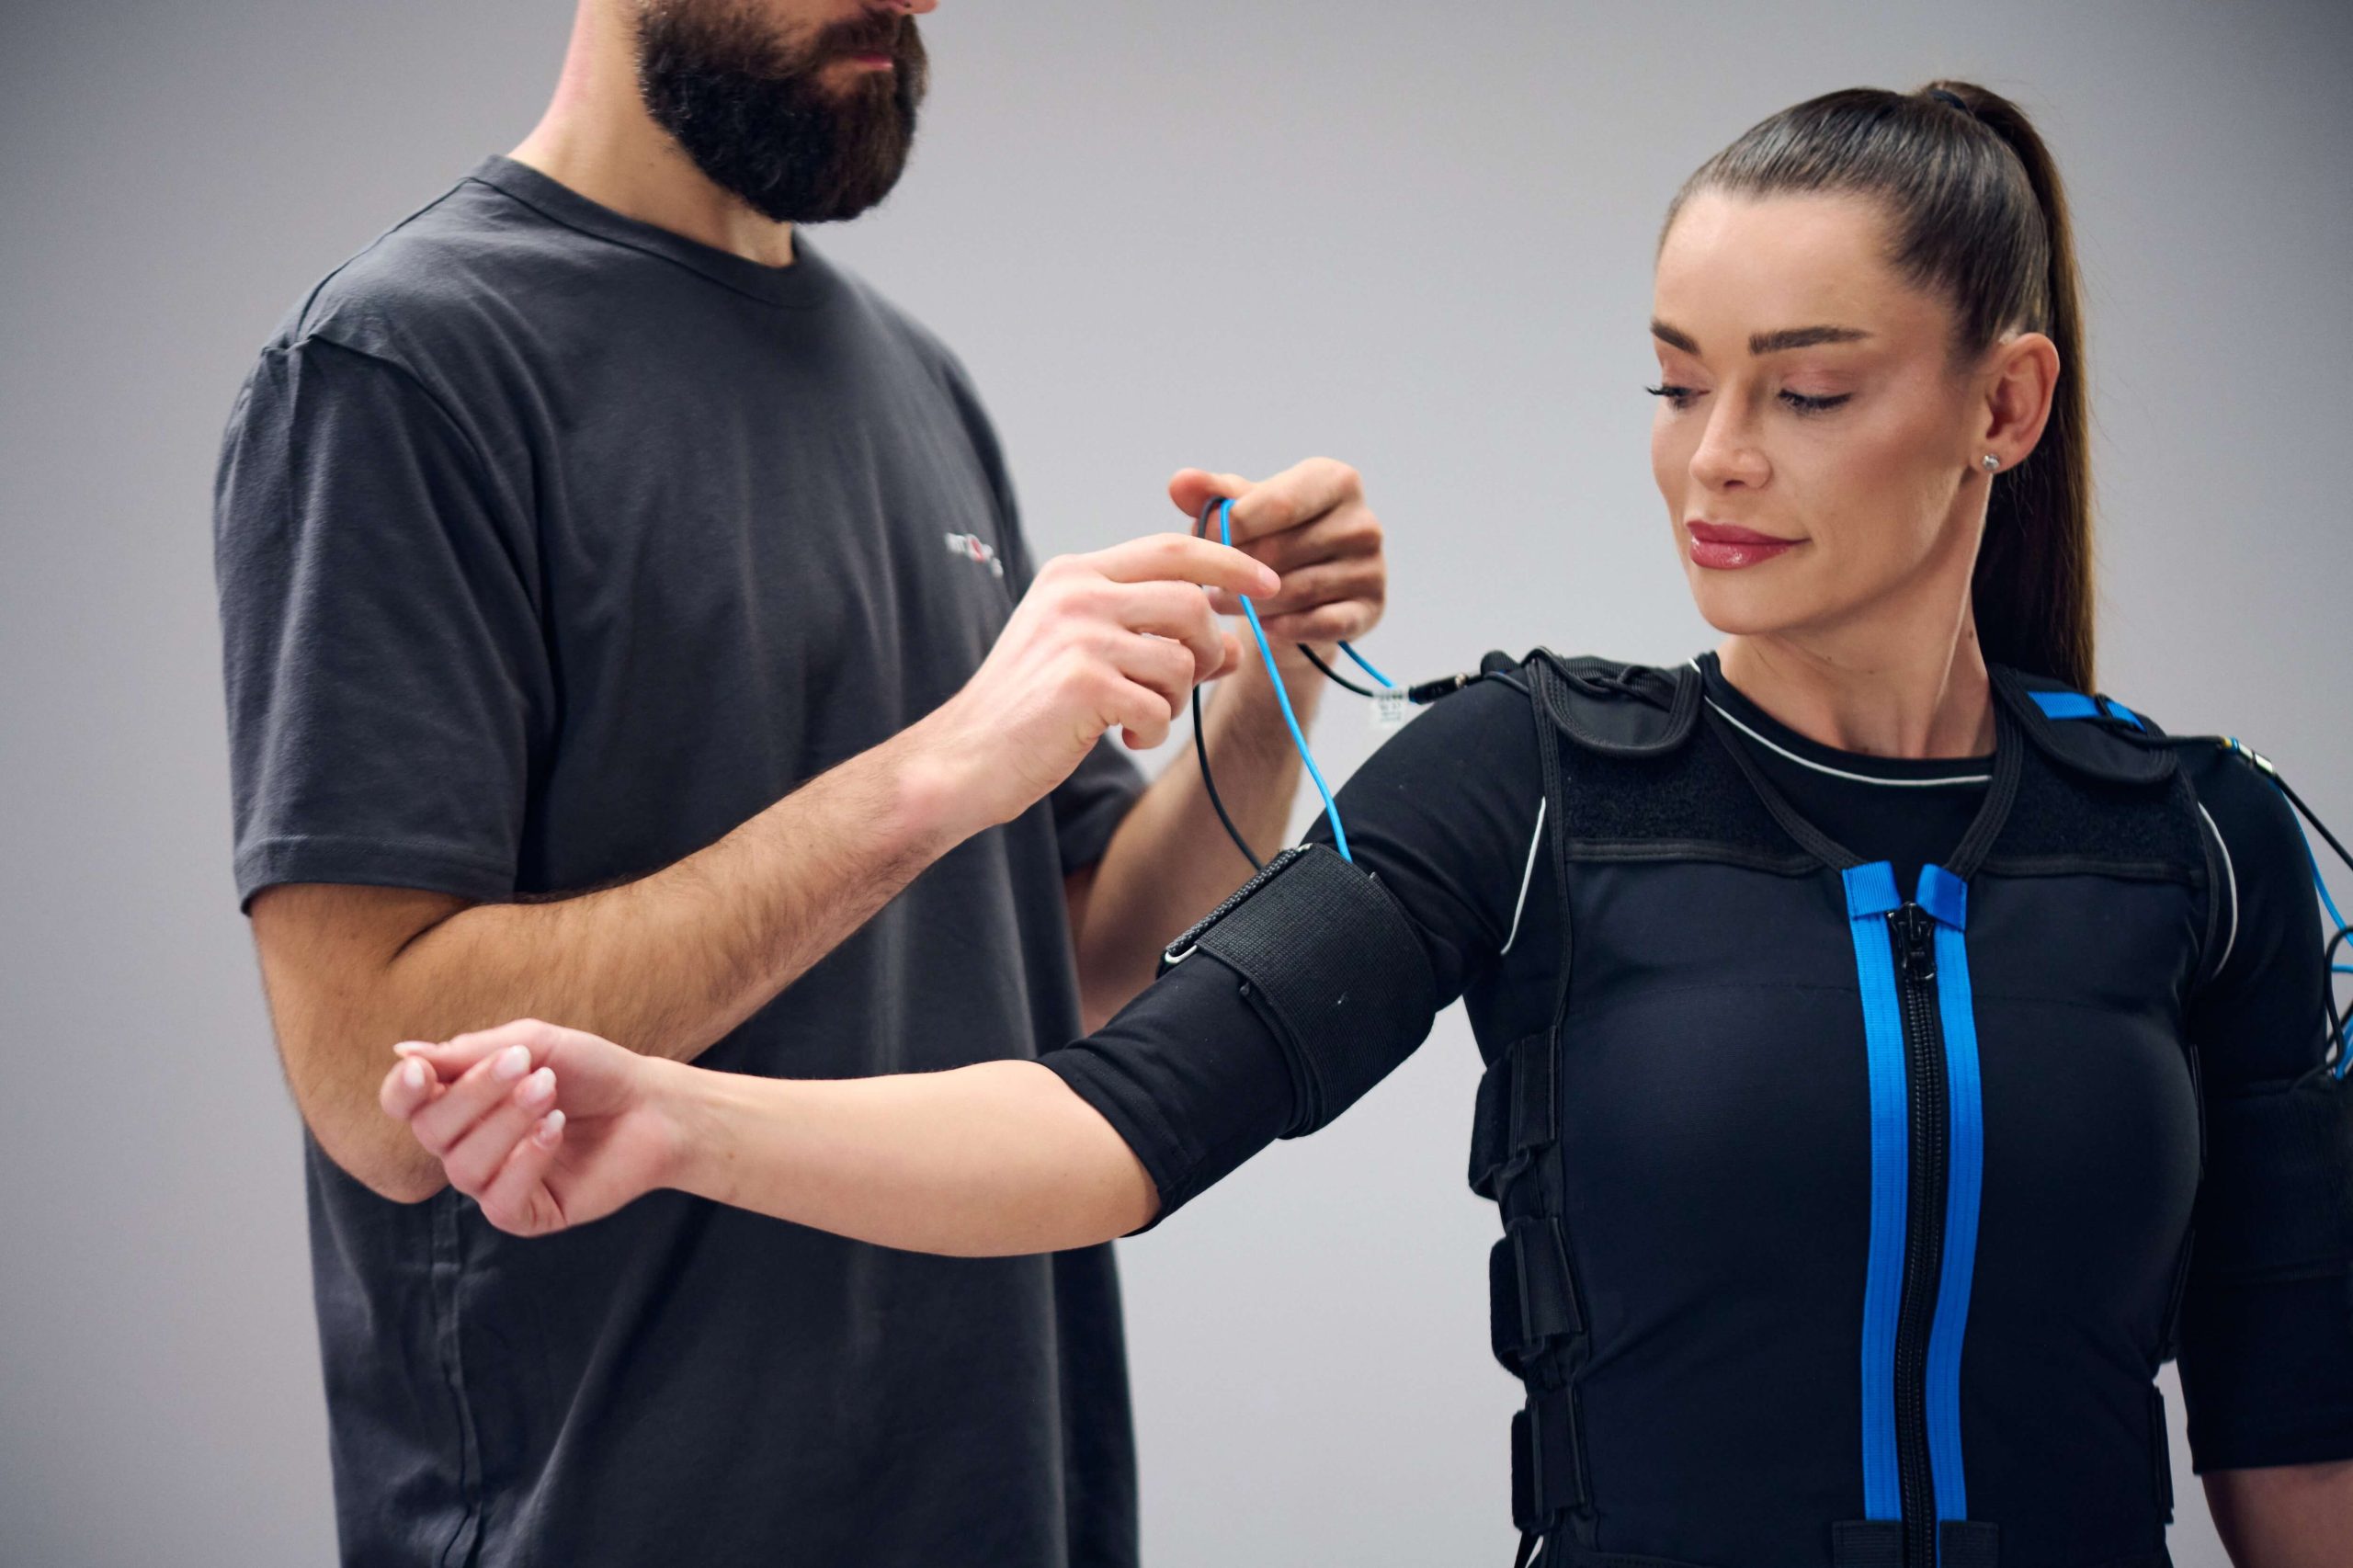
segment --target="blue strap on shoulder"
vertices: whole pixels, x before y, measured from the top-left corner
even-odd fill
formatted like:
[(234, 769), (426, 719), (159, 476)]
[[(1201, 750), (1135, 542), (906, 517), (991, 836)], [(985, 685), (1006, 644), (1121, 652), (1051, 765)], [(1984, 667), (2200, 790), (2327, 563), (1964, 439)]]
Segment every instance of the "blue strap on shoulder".
[(2145, 732), (2146, 726), (2136, 713), (2112, 699), (2094, 697), (2074, 691), (2030, 691), (2029, 697), (2047, 718), (2062, 720), (2107, 717), (2120, 720)]

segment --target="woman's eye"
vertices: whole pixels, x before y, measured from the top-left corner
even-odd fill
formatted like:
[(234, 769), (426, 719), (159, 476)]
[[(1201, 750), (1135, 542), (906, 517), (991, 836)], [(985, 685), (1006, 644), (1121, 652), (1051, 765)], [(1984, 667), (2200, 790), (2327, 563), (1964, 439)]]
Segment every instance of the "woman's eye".
[(1645, 387), (1644, 391), (1654, 397), (1665, 399), (1672, 408), (1680, 411), (1688, 408), (1693, 398), (1697, 395), (1694, 389), (1666, 382), (1658, 386)]
[(1819, 414), (1836, 407), (1850, 400), (1852, 393), (1818, 396), (1811, 396), (1784, 389), (1779, 396), (1801, 415)]

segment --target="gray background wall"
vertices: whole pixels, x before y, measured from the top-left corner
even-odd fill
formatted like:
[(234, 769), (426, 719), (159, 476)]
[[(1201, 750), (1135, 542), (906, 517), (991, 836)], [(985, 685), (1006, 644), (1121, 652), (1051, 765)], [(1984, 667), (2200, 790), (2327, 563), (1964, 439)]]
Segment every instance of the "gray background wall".
[[(1973, 76), (2037, 110), (2074, 186), (2089, 285), (2105, 515), (2105, 685), (2177, 730), (2229, 728), (2271, 749), (2327, 815), (2353, 826), (2353, 745), (2333, 691), (2348, 566), (2342, 462), (2352, 421), (2353, 13), (2330, 3), (1434, 5), (1331, 0), (952, 0), (930, 21), (938, 85), (915, 167), (884, 211), (822, 240), (939, 328), (975, 369), (1008, 439), (1034, 535), (1047, 552), (1166, 526), (1164, 476), (1188, 461), (1259, 473), (1315, 450), (1356, 460), (1392, 530), (1392, 609), (1370, 648), (1391, 671), (1421, 677), (1531, 643), (1672, 659), (1710, 641), (1687, 602), (1646, 469), (1648, 256), (1662, 203), (1690, 166), (1767, 111), (1834, 85)], [(333, 1543), (296, 1142), (232, 887), (208, 532), (209, 472), (232, 390), (275, 319), (315, 277), (530, 125), (554, 76), (570, 7), (560, 0), (206, 0), (205, 5), (16, 3), (0, 9), (0, 1563), (318, 1563)], [(1125, 1249), (1150, 1551), (1160, 1564), (1505, 1562), (1506, 1381), (1485, 1356), (1483, 1257), (1494, 1220), (1461, 1183), (1475, 1051), (1452, 1016), (1415, 1062), (1330, 1134), (1274, 1151), (1167, 1230)], [(2222, 1562), (2177, 1432), (2179, 1562)], [(1331, 703), (1321, 755), (1344, 773), (1370, 742), (1345, 699)]]

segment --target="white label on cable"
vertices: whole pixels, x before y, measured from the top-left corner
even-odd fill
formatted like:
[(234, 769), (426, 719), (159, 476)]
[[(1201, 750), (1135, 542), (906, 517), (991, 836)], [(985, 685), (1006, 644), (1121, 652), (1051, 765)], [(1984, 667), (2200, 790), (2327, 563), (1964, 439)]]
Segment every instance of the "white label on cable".
[(1389, 733), (1403, 728), (1413, 713), (1405, 692), (1392, 688), (1377, 693), (1372, 699), (1370, 710), (1370, 726), (1377, 733)]

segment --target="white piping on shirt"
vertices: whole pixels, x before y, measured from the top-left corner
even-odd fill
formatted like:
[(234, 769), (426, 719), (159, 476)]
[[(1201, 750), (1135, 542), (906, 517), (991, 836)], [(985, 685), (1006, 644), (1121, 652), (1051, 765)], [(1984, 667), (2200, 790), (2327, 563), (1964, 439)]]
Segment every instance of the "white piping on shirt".
[(1760, 744), (1792, 762), (1816, 772), (1856, 782), (1892, 787), (1939, 787), (1989, 783), (1992, 776), (1988, 774), (1959, 775), (1930, 778), (1904, 779), (1882, 778), (1840, 769), (1808, 759), (1776, 744), (1743, 722), (1711, 698), (1706, 699), (1709, 706), (1726, 721)]
[(1516, 939), (1541, 841), (1546, 810), (1549, 802), (1540, 797), (1540, 806), (1509, 935), (1500, 952), (1507, 955)]
[(2239, 897), (2236, 887), (2234, 863), (2227, 845), (2216, 823), (2203, 804), (2200, 801), (2199, 810), (2221, 850), (2230, 893), (2231, 919), (2222, 957), (2215, 965), (2212, 972), (2219, 977), (2234, 949), (2239, 915)]

